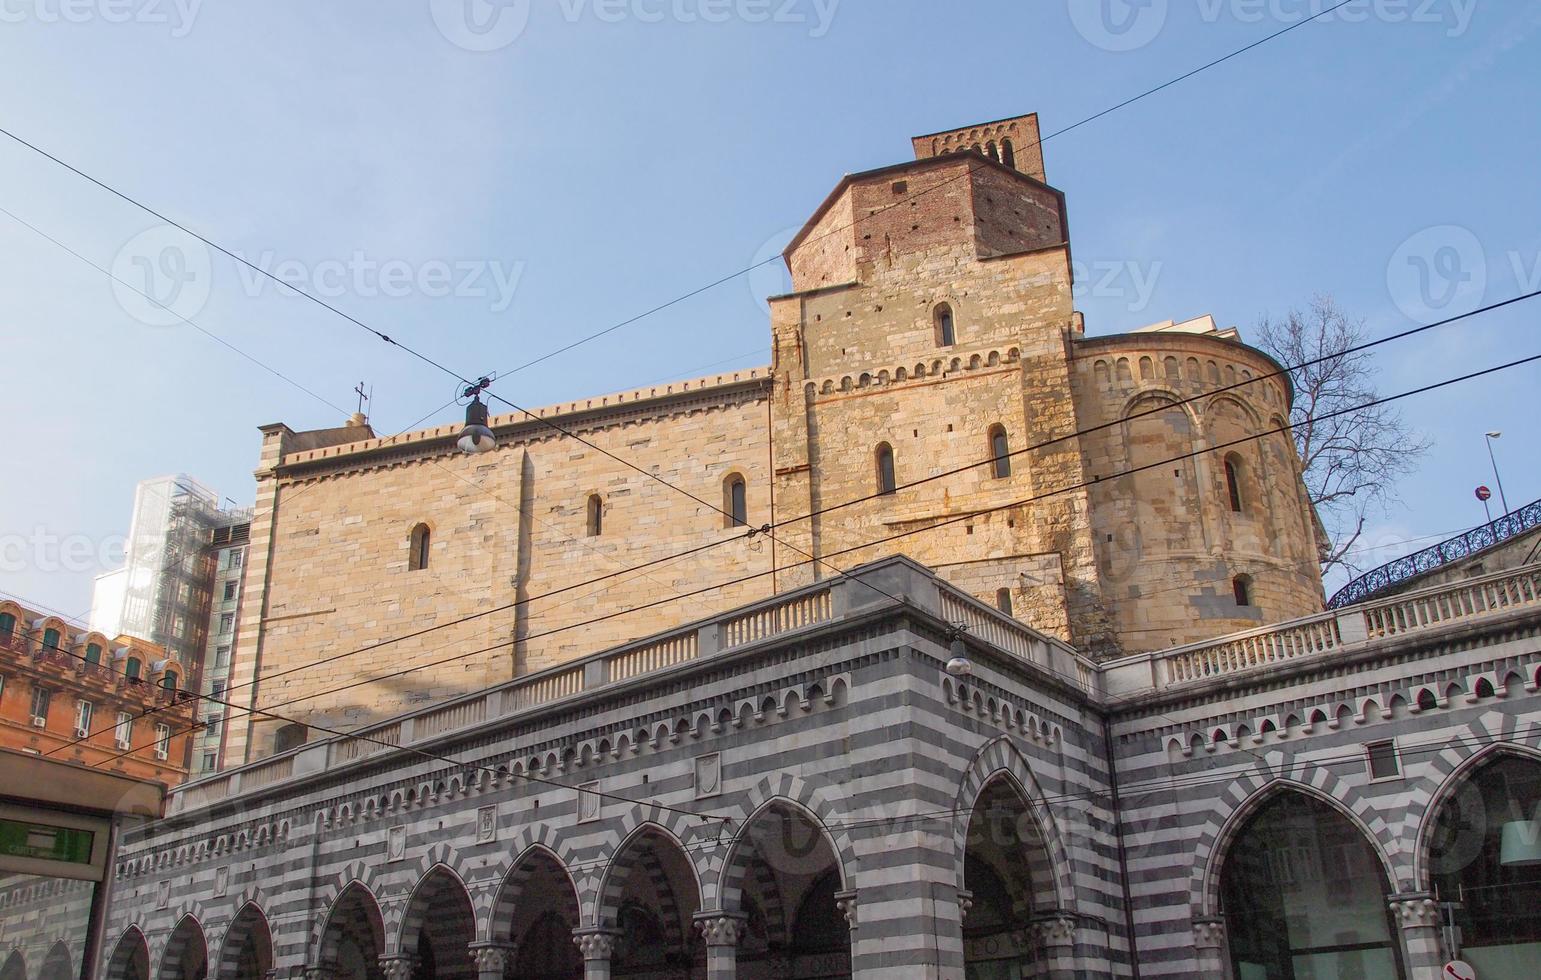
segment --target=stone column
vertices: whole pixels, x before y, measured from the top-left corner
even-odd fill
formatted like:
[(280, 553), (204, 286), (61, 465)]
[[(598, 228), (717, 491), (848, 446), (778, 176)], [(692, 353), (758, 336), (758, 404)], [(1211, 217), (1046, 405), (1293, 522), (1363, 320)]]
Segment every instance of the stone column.
[(1430, 892), (1394, 894), (1388, 902), (1400, 927), (1404, 964), (1409, 980), (1435, 980), (1441, 975), (1445, 959), (1442, 940), (1442, 922), (1439, 906)]
[(733, 980), (736, 976), (736, 947), (743, 933), (745, 921), (742, 916), (721, 911), (697, 913), (695, 923), (702, 935), (707, 947), (707, 980)]
[(1074, 952), (1076, 927), (1073, 916), (1056, 912), (1037, 919), (1032, 926), (1041, 954), (1042, 971), (1040, 975), (1050, 980), (1072, 980), (1076, 977)]
[(1202, 980), (1230, 980), (1229, 954), (1227, 934), (1224, 919), (1220, 917), (1202, 917), (1193, 919), (1194, 946), (1198, 965), (1198, 977)]
[(478, 980), (503, 980), (508, 971), (513, 968), (515, 960), (515, 944), (503, 942), (477, 942), (470, 945), (470, 953), (477, 970)]
[(584, 960), (584, 980), (610, 980), (611, 958), (616, 940), (620, 933), (616, 930), (599, 928), (574, 930), (574, 941), (581, 952)]
[(390, 954), (379, 957), (379, 965), (386, 980), (411, 980), (416, 966), (416, 956), (409, 954)]

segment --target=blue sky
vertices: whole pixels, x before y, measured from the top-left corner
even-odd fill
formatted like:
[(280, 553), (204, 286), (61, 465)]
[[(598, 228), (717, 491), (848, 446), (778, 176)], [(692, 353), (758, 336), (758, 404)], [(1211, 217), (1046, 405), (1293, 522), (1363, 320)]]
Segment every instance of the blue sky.
[[(1037, 110), (1048, 133), (1304, 17), (1326, 0), (976, 0), (548, 0), (221, 4), (174, 0), (9, 0), (0, 8), (1, 124), (264, 266), (294, 276), (345, 311), (466, 374), (504, 370), (772, 255), (844, 173), (906, 160), (910, 135)], [(1513, 0), (1368, 0), (1045, 145), (1049, 181), (1067, 193), (1081, 308), (1094, 334), (1209, 313), (1242, 331), (1326, 291), (1378, 335), (1541, 286), (1541, 121), (1541, 2)], [(259, 425), (281, 420), (298, 429), (339, 424), (342, 415), (184, 325), (157, 325), (148, 304), (7, 215), (0, 213), (0, 324), (9, 366), (0, 390), (7, 448), (0, 488), (0, 590), (76, 615), (89, 607), (91, 575), (113, 561), (138, 479), (184, 470), (243, 503), (252, 497)], [(0, 207), (130, 281), (169, 246), (192, 264), (148, 270), (186, 286), (173, 303), (203, 327), (350, 411), (355, 383), (373, 385), (376, 429), (399, 430), (451, 400), (453, 382), (354, 326), (158, 229), (159, 222), (9, 140), (0, 139)], [(1473, 486), (1492, 482), (1482, 432), (1503, 429), (1497, 449), (1510, 505), (1541, 497), (1532, 401), (1541, 370), (1530, 367), (1405, 404), (1407, 417), (1435, 446), (1365, 543), (1390, 546), (1482, 522)], [(779, 272), (738, 279), (501, 382), (498, 390), (527, 406), (767, 361), (766, 294), (783, 288)], [(1537, 301), (1377, 352), (1384, 393), (1536, 351)]]

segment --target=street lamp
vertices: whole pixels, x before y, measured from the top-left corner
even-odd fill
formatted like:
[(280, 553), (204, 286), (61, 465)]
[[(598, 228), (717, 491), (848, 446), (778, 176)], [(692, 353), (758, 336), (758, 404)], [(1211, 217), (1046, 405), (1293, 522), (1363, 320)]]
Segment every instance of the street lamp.
[(496, 438), (488, 425), (489, 415), (487, 407), (480, 400), (480, 393), (490, 387), (491, 378), (482, 378), (475, 384), (471, 385), (465, 389), (464, 396), (471, 399), (466, 410), (466, 423), (460, 434), (457, 445), (460, 450), (467, 454), (481, 454), (489, 452), (496, 448)]
[(1504, 515), (1510, 514), (1503, 486), (1494, 455), (1492, 441), (1502, 436), (1502, 431), (1491, 431), (1486, 433), (1486, 443), (1495, 477), (1499, 490), (1501, 503), (1504, 509)]

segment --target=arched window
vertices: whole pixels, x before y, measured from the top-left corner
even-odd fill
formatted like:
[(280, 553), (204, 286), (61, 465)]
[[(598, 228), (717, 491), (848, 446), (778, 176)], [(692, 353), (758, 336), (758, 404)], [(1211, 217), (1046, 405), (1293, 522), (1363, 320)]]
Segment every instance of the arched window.
[(993, 476), (999, 480), (1011, 476), (1011, 459), (1007, 434), (1003, 426), (996, 424), (989, 431)]
[(306, 740), (307, 733), (306, 726), (295, 723), (283, 726), (275, 733), (274, 748), (274, 754), (285, 752), (304, 744)]
[(987, 142), (986, 149), (988, 156), (997, 161), (1001, 160), (997, 145), (993, 140)]
[(1242, 465), (1240, 457), (1233, 453), (1225, 457), (1223, 464), (1230, 510), (1237, 513), (1243, 512), (1243, 499), (1240, 480)]
[(599, 495), (593, 494), (588, 498), (586, 515), (588, 536), (593, 537), (601, 536), (603, 529), (603, 501)]
[(14, 633), (15, 629), (16, 619), (14, 615), (9, 613), (0, 614), (0, 641), (8, 641)]
[(939, 303), (935, 308), (933, 313), (936, 339), (937, 345), (942, 347), (953, 346), (956, 342), (954, 315), (950, 305), (945, 303)]
[(129, 657), (126, 661), (124, 673), (127, 678), (135, 680), (140, 678), (142, 670), (142, 663), (139, 658)]
[(1167, 356), (1163, 362), (1163, 368), (1166, 380), (1176, 382), (1180, 380), (1180, 368), (1178, 358), (1171, 356)]
[(426, 524), (418, 524), (413, 529), (410, 536), (409, 551), (409, 570), (422, 570), (427, 568), (429, 563), (431, 540), (431, 533)]
[(1226, 851), (1221, 870), (1220, 891), (1232, 964), (1230, 975), (1241, 977), (1403, 977), (1399, 964), (1400, 928), (1395, 926), (1388, 904), (1389, 890), (1384, 868), (1365, 835), (1331, 804), (1300, 792), (1283, 792), (1256, 810)]
[(1002, 140), (1002, 145), (1003, 162), (1010, 167), (1015, 167), (1015, 160), (1014, 147), (1011, 139), (1007, 138)]
[(1460, 958), (1474, 966), (1479, 977), (1534, 976), (1533, 960), (1541, 935), (1541, 763), (1504, 752), (1478, 767), (1439, 812), (1430, 841), (1429, 860), (1436, 900), (1457, 903), (1454, 914), (1461, 938)]
[(60, 643), (60, 631), (54, 628), (49, 628), (44, 630), (42, 641), (42, 648), (46, 651), (54, 651), (59, 649)]
[(1002, 588), (997, 590), (996, 595), (996, 604), (999, 610), (1009, 616), (1013, 614), (1011, 592), (1009, 588)]
[(875, 455), (877, 491), (880, 494), (893, 494), (896, 490), (896, 480), (894, 454), (891, 446), (885, 442), (877, 447)]
[(1238, 575), (1233, 580), (1233, 593), (1237, 607), (1247, 607), (1252, 605), (1252, 579), (1246, 575)]
[(87, 645), (85, 652), (85, 662), (92, 665), (99, 664), (101, 660), (102, 647), (98, 644), (92, 643)]
[(165, 690), (176, 691), (179, 679), (177, 673), (173, 671), (167, 670), (163, 675), (161, 685)]
[(735, 473), (727, 478), (724, 485), (724, 510), (728, 517), (728, 527), (747, 526), (747, 487), (744, 477)]
[(1147, 356), (1142, 356), (1139, 361), (1140, 380), (1154, 380), (1155, 375), (1153, 358)]

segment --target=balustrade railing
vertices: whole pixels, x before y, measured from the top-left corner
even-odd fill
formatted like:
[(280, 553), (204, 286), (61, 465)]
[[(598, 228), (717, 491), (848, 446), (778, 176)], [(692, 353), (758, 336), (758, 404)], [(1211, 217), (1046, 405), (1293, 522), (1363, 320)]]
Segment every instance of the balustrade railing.
[(826, 621), (833, 616), (832, 594), (828, 588), (811, 593), (803, 595), (726, 620), (722, 625), (722, 647), (726, 649), (768, 638), (796, 629)]
[(1357, 604), (1373, 599), (1377, 594), (1413, 577), (1436, 569), (1448, 563), (1459, 561), (1541, 525), (1541, 501), (1536, 501), (1485, 525), (1412, 554), (1393, 560), (1354, 579), (1333, 595), (1326, 608), (1335, 609)]

